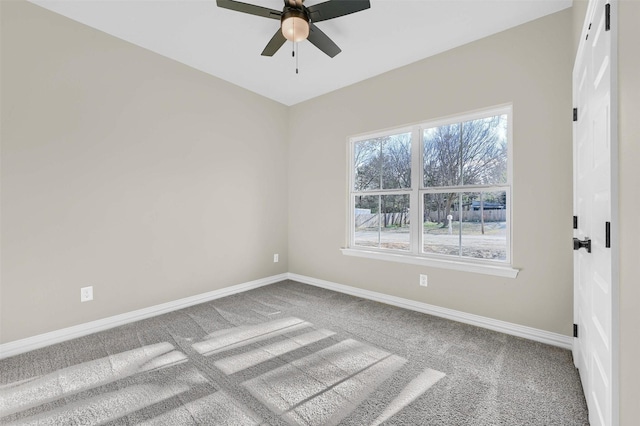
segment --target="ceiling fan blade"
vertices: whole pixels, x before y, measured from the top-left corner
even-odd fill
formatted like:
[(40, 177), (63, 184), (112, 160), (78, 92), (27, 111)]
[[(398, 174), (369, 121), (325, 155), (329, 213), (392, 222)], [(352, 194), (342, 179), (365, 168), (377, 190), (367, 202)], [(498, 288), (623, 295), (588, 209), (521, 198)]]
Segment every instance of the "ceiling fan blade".
[(279, 28), (266, 46), (261, 54), (263, 56), (273, 56), (280, 48), (285, 43), (286, 39), (282, 33), (282, 32)]
[(308, 40), (318, 48), (332, 58), (342, 51), (331, 39), (316, 26), (312, 23), (310, 23), (310, 29), (309, 33)]
[(281, 11), (276, 10), (232, 0), (217, 0), (217, 6), (223, 8), (236, 11), (258, 16), (275, 19), (281, 19)]
[(331, 0), (322, 3), (310, 6), (307, 9), (312, 22), (320, 22), (368, 9), (370, 8), (370, 0)]

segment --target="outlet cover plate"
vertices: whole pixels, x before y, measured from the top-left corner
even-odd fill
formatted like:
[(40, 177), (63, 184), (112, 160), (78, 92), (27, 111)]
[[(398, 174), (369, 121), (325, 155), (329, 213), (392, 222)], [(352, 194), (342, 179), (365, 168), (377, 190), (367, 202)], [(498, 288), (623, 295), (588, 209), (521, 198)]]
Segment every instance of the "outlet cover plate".
[(423, 274), (420, 274), (420, 286), (422, 286), (427, 287), (428, 283), (428, 280), (427, 275)]
[(84, 302), (93, 300), (93, 287), (91, 286), (87, 286), (89, 287), (85, 287), (81, 288), (81, 302)]

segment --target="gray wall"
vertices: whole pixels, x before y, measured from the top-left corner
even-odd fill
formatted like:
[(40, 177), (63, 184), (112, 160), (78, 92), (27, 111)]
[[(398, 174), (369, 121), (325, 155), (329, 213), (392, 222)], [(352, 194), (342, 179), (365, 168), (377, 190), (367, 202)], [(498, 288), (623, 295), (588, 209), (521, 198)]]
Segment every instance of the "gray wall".
[(620, 406), (621, 425), (636, 425), (640, 416), (640, 404), (638, 404), (638, 384), (640, 380), (640, 342), (638, 338), (640, 331), (640, 253), (637, 245), (640, 232), (640, 122), (638, 118), (640, 111), (640, 58), (638, 47), (640, 40), (640, 2), (633, 0), (621, 0), (619, 4), (619, 43), (618, 47), (619, 61), (619, 151), (620, 233), (620, 358)]
[[(288, 110), (285, 106), (25, 2), (2, 2), (2, 194), (1, 342), (11, 341), (265, 277), (287, 272), (287, 146)], [(95, 301), (80, 304), (80, 287), (94, 285)], [(280, 263), (273, 264), (273, 253), (280, 253)]]
[(579, 46), (581, 35), (588, 6), (588, 0), (573, 0), (572, 8), (571, 8), (573, 16), (573, 32), (572, 37), (574, 50), (573, 55), (574, 59), (575, 57)]
[[(289, 237), (290, 271), (296, 273), (567, 335), (571, 334), (572, 314), (572, 171), (571, 74), (573, 63), (572, 10), (563, 11), (486, 38), (292, 107), (290, 120), (289, 207), (290, 232)], [(513, 212), (513, 264), (522, 272), (514, 279), (343, 256), (339, 249), (346, 245), (347, 209), (347, 139), (353, 135), (497, 105), (513, 102), (514, 155)], [(419, 273), (429, 274), (429, 288), (418, 287)], [(310, 221), (324, 226), (304, 227)], [(538, 209), (541, 204), (554, 207)]]

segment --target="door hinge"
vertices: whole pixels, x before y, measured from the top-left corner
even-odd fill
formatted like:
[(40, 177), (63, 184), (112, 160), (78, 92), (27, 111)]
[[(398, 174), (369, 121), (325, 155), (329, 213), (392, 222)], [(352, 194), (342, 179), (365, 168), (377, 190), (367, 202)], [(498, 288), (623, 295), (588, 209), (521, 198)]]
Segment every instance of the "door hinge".
[(573, 229), (578, 229), (578, 218), (577, 216), (573, 216)]
[(589, 25), (585, 39), (586, 40), (588, 40), (589, 34), (590, 28), (591, 30), (592, 23), (589, 23)]
[(611, 246), (611, 240), (610, 231), (611, 233), (610, 226), (610, 222), (606, 221), (608, 222), (605, 222), (605, 246), (606, 248), (610, 248)]
[(610, 29), (611, 18), (610, 13), (610, 5), (608, 2), (605, 6), (605, 31), (609, 31)]
[(573, 324), (573, 336), (574, 338), (578, 338), (578, 326), (577, 324)]
[(578, 121), (578, 110), (577, 108), (573, 108), (573, 120), (574, 122)]

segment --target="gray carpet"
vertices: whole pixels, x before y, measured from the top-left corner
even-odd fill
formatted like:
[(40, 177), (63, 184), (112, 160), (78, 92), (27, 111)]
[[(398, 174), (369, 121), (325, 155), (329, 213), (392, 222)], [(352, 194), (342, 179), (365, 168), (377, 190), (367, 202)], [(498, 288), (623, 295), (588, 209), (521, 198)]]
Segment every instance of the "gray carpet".
[(0, 361), (0, 423), (45, 425), (134, 424), (165, 425), (335, 425), (588, 425), (587, 411), (578, 376), (567, 350), (298, 283), (286, 281), (69, 341)]

